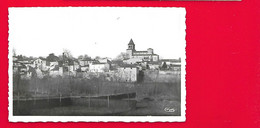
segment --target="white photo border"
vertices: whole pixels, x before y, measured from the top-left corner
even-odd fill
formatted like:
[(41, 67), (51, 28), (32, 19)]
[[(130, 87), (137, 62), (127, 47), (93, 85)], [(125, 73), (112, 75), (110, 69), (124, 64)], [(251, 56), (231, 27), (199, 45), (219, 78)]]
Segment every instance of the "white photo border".
[[(184, 25), (180, 26), (183, 27), (182, 31), (184, 35), (183, 43), (185, 52), (181, 55), (181, 115), (179, 116), (14, 116), (13, 113), (13, 67), (13, 63), (12, 59), (13, 53), (12, 54), (13, 45), (14, 44), (10, 43), (10, 37), (9, 39), (9, 49), (8, 59), (9, 63), (8, 76), (9, 83), (8, 84), (9, 91), (8, 93), (9, 97), (8, 98), (9, 104), (8, 108), (9, 114), (8, 118), (10, 123), (11, 122), (185, 122), (186, 120), (186, 9), (181, 7), (178, 7), (182, 12), (183, 17), (180, 18), (180, 22)], [(141, 8), (139, 7), (86, 7), (89, 8)], [(9, 14), (14, 9), (19, 7), (10, 7), (8, 8)], [(164, 7), (148, 7), (151, 8), (166, 8)], [(169, 8), (175, 8), (176, 10), (176, 7), (166, 7)], [(56, 7), (59, 8), (65, 8), (63, 7)], [(143, 8), (148, 8), (146, 7), (140, 7)], [(46, 8), (50, 8), (48, 7), (43, 7)], [(69, 7), (72, 8), (76, 8), (74, 7)], [(75, 7), (78, 8), (80, 7)], [(10, 21), (9, 24), (10, 26)], [(9, 35), (10, 36), (10, 32)]]

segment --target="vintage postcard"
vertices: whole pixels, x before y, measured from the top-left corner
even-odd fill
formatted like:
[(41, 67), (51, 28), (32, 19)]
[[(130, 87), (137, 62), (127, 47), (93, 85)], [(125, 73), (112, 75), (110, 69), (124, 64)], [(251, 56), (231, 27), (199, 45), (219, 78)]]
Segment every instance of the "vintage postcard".
[(9, 121), (12, 122), (86, 122), (107, 122), (111, 121), (136, 122), (178, 122), (185, 121), (186, 101), (185, 72), (186, 60), (185, 51), (186, 43), (185, 39), (186, 35), (186, 30), (185, 19), (186, 13), (185, 8), (173, 8), (119, 7), (36, 7), (34, 8), (9, 8)]

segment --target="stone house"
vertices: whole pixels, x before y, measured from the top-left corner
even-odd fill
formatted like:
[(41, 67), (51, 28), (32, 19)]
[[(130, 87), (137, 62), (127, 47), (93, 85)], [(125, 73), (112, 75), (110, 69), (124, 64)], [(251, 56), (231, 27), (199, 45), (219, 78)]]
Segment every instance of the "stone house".
[(87, 66), (92, 63), (96, 61), (94, 60), (93, 60), (90, 58), (87, 58), (79, 60), (79, 65), (82, 66)]
[(136, 82), (138, 79), (139, 70), (138, 69), (136, 66), (126, 66), (118, 68), (117, 73), (118, 71), (118, 81), (127, 82)]
[(143, 61), (143, 59), (141, 58), (129, 58), (131, 59), (123, 60), (124, 63), (129, 64), (133, 64), (142, 63)]
[(108, 72), (110, 69), (110, 64), (106, 63), (93, 63), (89, 65), (89, 71), (92, 72)]
[(48, 69), (47, 64), (47, 60), (44, 58), (39, 58), (35, 60), (34, 60), (31, 66), (37, 68), (37, 67), (41, 69), (42, 70), (47, 70)]

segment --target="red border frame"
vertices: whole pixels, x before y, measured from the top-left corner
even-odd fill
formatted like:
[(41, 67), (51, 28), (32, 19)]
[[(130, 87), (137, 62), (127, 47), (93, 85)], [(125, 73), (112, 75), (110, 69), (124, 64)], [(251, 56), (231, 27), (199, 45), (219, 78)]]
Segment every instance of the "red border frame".
[[(1, 0), (0, 5), (0, 40), (1, 44), (0, 65), (0, 83), (1, 87), (0, 92), (0, 127), (22, 127), (26, 128), (31, 127), (37, 127), (39, 128), (50, 127), (134, 127), (138, 128), (145, 127), (155, 127), (159, 128), (170, 127), (200, 127), (198, 128), (218, 127), (247, 127), (254, 128), (260, 126), (260, 53), (260, 0), (244, 0), (241, 2), (196, 2), (152, 1), (110, 1), (68, 0)], [(187, 52), (186, 78), (187, 98), (186, 122), (182, 123), (84, 123), (9, 123), (8, 120), (8, 35), (8, 7), (37, 7), (39, 6), (43, 7), (62, 6), (120, 6), (137, 7), (141, 6), (146, 7), (185, 7), (187, 12), (186, 18), (187, 30), (187, 34), (186, 38), (187, 42), (186, 52)]]

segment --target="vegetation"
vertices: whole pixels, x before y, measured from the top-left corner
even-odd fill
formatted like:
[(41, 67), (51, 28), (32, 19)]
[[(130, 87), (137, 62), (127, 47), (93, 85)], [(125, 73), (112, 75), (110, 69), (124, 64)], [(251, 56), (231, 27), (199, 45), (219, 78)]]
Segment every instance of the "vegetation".
[(129, 55), (127, 53), (123, 52), (122, 52), (115, 58), (113, 59), (116, 60), (120, 60), (129, 59)]
[[(25, 97), (44, 96), (59, 96), (60, 94), (63, 96), (71, 96), (71, 95), (75, 96), (102, 95), (106, 95), (122, 93), (137, 92), (138, 97), (155, 97), (160, 96), (158, 97), (165, 96), (170, 97), (175, 96), (179, 97), (178, 91), (180, 93), (180, 80), (177, 76), (171, 75), (165, 75), (165, 77), (159, 77), (158, 73), (145, 72), (143, 77), (143, 81), (134, 83), (122, 82), (118, 82), (106, 81), (104, 76), (95, 77), (91, 79), (80, 78), (72, 77), (63, 77), (65, 78), (59, 77), (53, 78), (49, 77), (45, 77), (42, 79), (35, 77), (29, 80), (19, 78), (19, 75), (14, 75), (13, 85), (14, 91), (14, 96), (21, 96)], [(163, 81), (166, 77), (172, 81)], [(172, 76), (172, 78), (168, 78), (168, 76)]]

